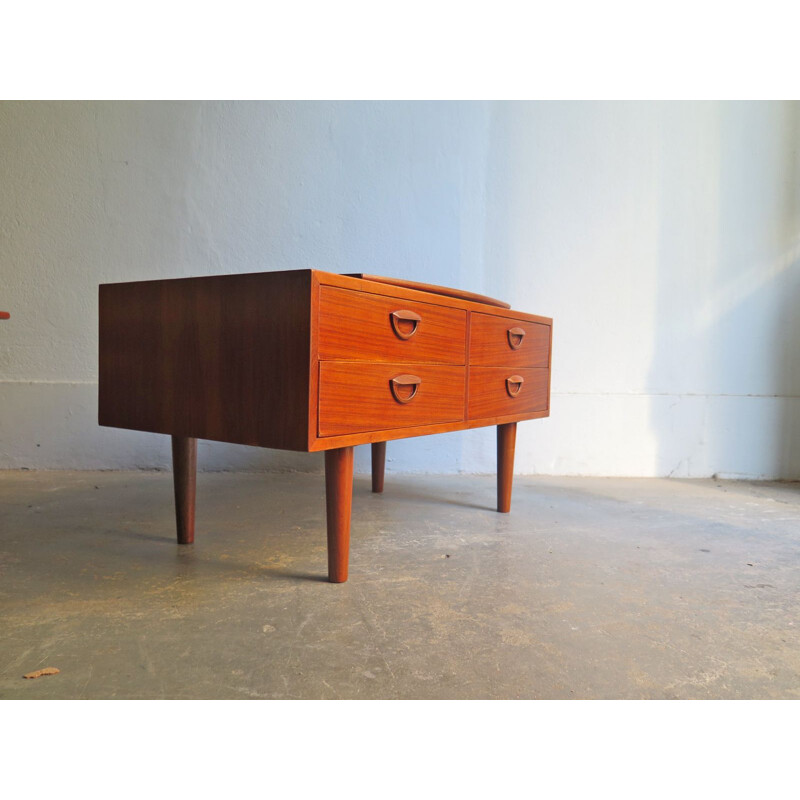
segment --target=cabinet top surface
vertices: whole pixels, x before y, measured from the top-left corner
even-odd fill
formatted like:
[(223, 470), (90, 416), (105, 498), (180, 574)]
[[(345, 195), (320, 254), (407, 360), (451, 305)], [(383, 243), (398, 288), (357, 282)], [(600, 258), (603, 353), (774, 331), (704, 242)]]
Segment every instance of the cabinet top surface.
[(231, 273), (212, 275), (165, 278), (109, 284), (100, 284), (100, 287), (132, 285), (148, 283), (213, 282), (234, 282), (239, 279), (276, 278), (282, 276), (310, 280), (313, 284), (335, 286), (352, 290), (426, 301), (426, 302), (505, 316), (521, 315), (526, 318), (551, 324), (550, 318), (512, 310), (509, 304), (497, 299), (468, 291), (398, 278), (379, 276), (363, 273), (346, 273), (342, 274), (313, 269), (275, 270), (251, 273)]

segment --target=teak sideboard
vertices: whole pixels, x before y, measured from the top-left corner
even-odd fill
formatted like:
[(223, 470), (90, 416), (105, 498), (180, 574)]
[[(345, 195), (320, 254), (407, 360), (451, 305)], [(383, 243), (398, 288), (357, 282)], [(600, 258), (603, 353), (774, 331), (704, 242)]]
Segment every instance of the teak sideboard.
[(194, 522), (197, 438), (296, 451), (325, 451), (328, 575), (333, 583), (347, 580), (354, 445), (372, 444), (372, 491), (383, 491), (386, 441), (490, 425), (497, 426), (498, 512), (510, 511), (516, 422), (549, 416), (552, 319), (511, 310), (504, 302), (457, 290), (368, 275), (339, 275), (313, 269), (106, 284), (99, 286), (99, 424), (171, 435), (178, 543), (188, 544), (194, 541)]

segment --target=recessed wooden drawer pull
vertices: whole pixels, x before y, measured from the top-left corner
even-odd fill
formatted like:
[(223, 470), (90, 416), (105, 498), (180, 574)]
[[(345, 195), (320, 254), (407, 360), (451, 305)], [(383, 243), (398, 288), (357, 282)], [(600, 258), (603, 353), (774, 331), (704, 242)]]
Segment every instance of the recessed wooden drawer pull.
[(416, 396), (418, 389), (422, 382), (420, 377), (409, 374), (403, 374), (393, 377), (390, 381), (390, 386), (393, 397), (397, 402), (405, 404), (409, 402)]
[(520, 327), (513, 327), (507, 330), (508, 341), (511, 348), (515, 350), (521, 346), (526, 331)]
[(512, 375), (506, 379), (506, 387), (508, 394), (512, 397), (516, 397), (521, 391), (524, 379), (521, 375)]
[(393, 330), (398, 337), (405, 340), (409, 339), (417, 332), (418, 326), (421, 321), (421, 316), (413, 311), (407, 310), (398, 310), (390, 313), (390, 318)]

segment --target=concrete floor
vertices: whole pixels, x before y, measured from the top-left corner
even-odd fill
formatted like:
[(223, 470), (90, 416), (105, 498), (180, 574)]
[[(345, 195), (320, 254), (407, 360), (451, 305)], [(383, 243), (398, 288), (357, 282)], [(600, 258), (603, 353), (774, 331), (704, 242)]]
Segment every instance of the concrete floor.
[[(350, 581), (342, 586), (325, 582), (324, 478), (305, 474), (208, 473), (199, 475), (197, 544), (181, 548), (174, 543), (170, 473), (5, 472), (0, 479), (0, 698), (800, 698), (800, 484), (665, 480), (516, 477), (511, 515), (494, 512), (495, 477), (387, 475), (385, 495), (371, 495), (367, 476), (355, 478)], [(59, 667), (60, 675), (24, 681), (21, 674), (46, 666)]]

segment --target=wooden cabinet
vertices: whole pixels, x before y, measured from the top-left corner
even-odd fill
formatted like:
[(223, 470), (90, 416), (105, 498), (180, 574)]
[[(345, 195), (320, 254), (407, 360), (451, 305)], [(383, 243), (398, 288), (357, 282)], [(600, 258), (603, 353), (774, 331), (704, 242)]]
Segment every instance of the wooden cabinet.
[(548, 415), (552, 319), (515, 311), (499, 301), (453, 289), (365, 275), (338, 275), (313, 269), (100, 285), (99, 423), (103, 425), (169, 434), (173, 439), (179, 542), (193, 542), (196, 440), (201, 438), (281, 449), (327, 452), (329, 578), (337, 583), (346, 579), (353, 445), (373, 443), (373, 487), (382, 491), (385, 441), (488, 425), (498, 425), (498, 509), (509, 510), (516, 422)]

